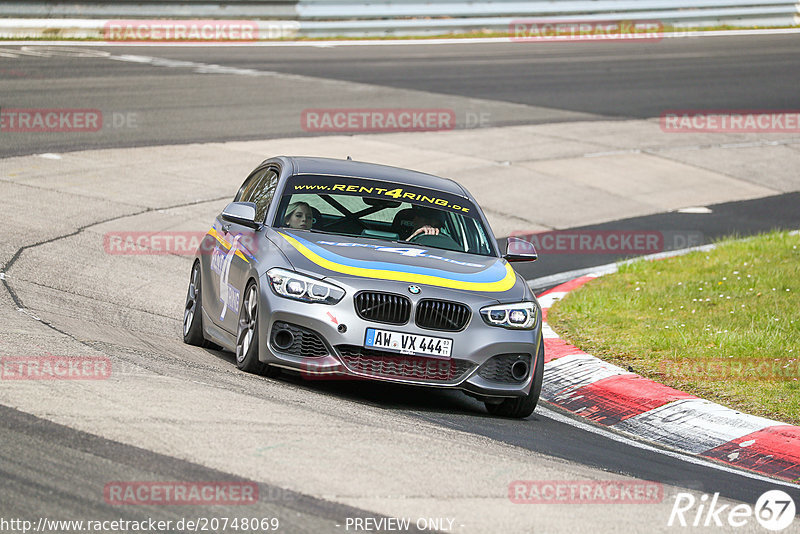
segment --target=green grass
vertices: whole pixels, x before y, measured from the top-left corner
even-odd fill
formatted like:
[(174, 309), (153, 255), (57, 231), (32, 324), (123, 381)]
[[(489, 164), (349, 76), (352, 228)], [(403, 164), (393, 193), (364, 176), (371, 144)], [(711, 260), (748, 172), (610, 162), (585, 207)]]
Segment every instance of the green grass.
[(697, 252), (664, 260), (636, 262), (620, 266), (619, 272), (592, 281), (555, 304), (548, 313), (548, 321), (563, 338), (587, 352), (652, 379), (736, 409), (794, 424), (800, 423), (800, 235), (784, 232), (774, 232), (747, 239), (725, 239), (711, 252)]

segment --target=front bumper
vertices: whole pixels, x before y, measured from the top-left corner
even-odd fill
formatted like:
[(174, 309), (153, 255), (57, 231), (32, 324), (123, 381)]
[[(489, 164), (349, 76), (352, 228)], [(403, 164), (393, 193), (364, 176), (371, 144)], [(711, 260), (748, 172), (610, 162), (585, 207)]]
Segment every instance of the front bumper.
[[(434, 330), (419, 327), (415, 323), (413, 310), (422, 296), (408, 295), (406, 283), (386, 281), (373, 290), (404, 295), (412, 301), (411, 319), (404, 325), (388, 324), (365, 320), (356, 313), (353, 296), (364, 287), (351, 286), (339, 279), (335, 283), (347, 291), (344, 298), (335, 305), (305, 303), (281, 297), (274, 293), (266, 279), (260, 279), (261, 302), (259, 328), (260, 360), (271, 365), (300, 372), (304, 377), (323, 379), (346, 378), (376, 380), (431, 387), (460, 389), (481, 397), (515, 397), (527, 395), (531, 387), (534, 367), (544, 363), (536, 361), (541, 324), (541, 312), (533, 330), (512, 330), (486, 325), (480, 316), (479, 308), (497, 302), (480, 295), (423, 287), (424, 297), (462, 302), (470, 307), (472, 314), (465, 328), (458, 332)], [(364, 347), (366, 332), (369, 327), (405, 333), (452, 339), (451, 359), (406, 355)], [(504, 381), (486, 372), (485, 363), (499, 355), (528, 356), (529, 369), (526, 378)], [(275, 333), (285, 328), (299, 328), (302, 350), (296, 343), (287, 349), (285, 339), (275, 339)], [(303, 329), (317, 335), (318, 340), (304, 338)]]

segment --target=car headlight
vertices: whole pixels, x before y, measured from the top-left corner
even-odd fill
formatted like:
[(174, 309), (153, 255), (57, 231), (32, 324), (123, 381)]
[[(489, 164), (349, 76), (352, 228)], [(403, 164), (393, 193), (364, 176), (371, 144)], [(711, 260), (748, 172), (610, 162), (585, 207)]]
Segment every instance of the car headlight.
[(521, 303), (504, 304), (485, 307), (480, 310), (481, 315), (483, 319), (488, 325), (516, 329), (531, 329), (535, 327), (537, 322), (537, 305), (533, 302), (519, 302)]
[(332, 284), (315, 279), (305, 275), (279, 268), (273, 268), (266, 272), (273, 291), (280, 296), (300, 301), (313, 303), (336, 304), (343, 298), (345, 291), (337, 286)]

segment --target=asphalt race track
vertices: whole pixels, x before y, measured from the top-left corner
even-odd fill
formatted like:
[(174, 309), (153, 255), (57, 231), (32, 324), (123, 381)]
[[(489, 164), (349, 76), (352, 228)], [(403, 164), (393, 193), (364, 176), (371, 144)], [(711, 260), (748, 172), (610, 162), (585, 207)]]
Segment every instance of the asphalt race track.
[[(482, 404), (459, 393), (354, 382), (306, 381), (292, 375), (273, 380), (237, 372), (232, 354), (186, 346), (180, 340), (181, 313), (191, 257), (179, 254), (130, 256), (110, 254), (102, 239), (110, 231), (204, 231), (253, 166), (278, 152), (345, 156), (410, 167), (462, 180), (484, 206), (499, 238), (520, 231), (659, 231), (673, 239), (664, 249), (705, 243), (724, 235), (800, 228), (800, 137), (797, 133), (683, 136), (659, 131), (658, 116), (668, 109), (788, 110), (800, 108), (800, 37), (780, 35), (670, 39), (655, 43), (565, 43), (259, 47), (137, 47), (0, 45), (0, 109), (90, 109), (102, 112), (100, 130), (64, 133), (0, 132), (0, 205), (6, 220), (0, 243), (0, 356), (95, 355), (110, 358), (114, 371), (107, 381), (0, 381), (0, 518), (171, 520), (193, 517), (278, 517), (283, 532), (338, 532), (353, 530), (352, 518), (448, 518), (436, 530), (461, 532), (690, 531), (667, 523), (677, 493), (720, 494), (721, 502), (754, 504), (764, 491), (782, 488), (800, 505), (800, 488), (625, 440), (542, 404), (527, 421), (488, 417)], [(249, 506), (120, 506), (104, 498), (104, 488), (114, 481), (252, 481), (258, 485), (259, 502)], [(623, 480), (629, 477), (664, 484), (664, 499), (660, 503), (616, 505), (512, 504), (508, 485), (515, 480)], [(300, 117), (307, 108), (388, 108), (452, 109), (457, 123), (453, 131), (379, 134), (311, 131)], [(528, 279), (606, 263), (632, 254), (557, 252), (519, 270)], [(745, 527), (698, 528), (704, 531), (761, 532), (754, 519)], [(579, 174), (601, 169), (584, 197)], [(708, 207), (707, 213), (682, 213), (680, 207)]]
[[(303, 129), (299, 119), (301, 109), (386, 106), (437, 108), (453, 108), (460, 126), (503, 126), (607, 118), (616, 119), (657, 117), (666, 110), (717, 109), (791, 109), (796, 105), (800, 74), (796, 35), (764, 36), (668, 39), (657, 43), (514, 43), (455, 45), (268, 47), (67, 47), (78, 52), (42, 51), (48, 47), (0, 46), (3, 107), (66, 107), (99, 109), (109, 114), (136, 113), (135, 128), (107, 117), (103, 135), (33, 136), (17, 135), (0, 146), (0, 155), (19, 155), (40, 151), (44, 145), (59, 150), (284, 137), (310, 134)], [(264, 82), (273, 73), (300, 76), (280, 84)], [(238, 76), (203, 68), (199, 65), (249, 70)], [(102, 60), (101, 55), (128, 56), (127, 61)], [(150, 67), (147, 58), (156, 57), (159, 68)], [(303, 84), (304, 79), (318, 79), (318, 84)], [(204, 76), (195, 71), (212, 72)]]

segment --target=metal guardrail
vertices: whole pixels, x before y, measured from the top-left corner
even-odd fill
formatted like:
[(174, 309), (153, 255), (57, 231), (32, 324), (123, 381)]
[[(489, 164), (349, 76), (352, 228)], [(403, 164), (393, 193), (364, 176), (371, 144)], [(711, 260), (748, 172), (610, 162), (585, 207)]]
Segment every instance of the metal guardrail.
[(438, 0), (434, 2), (419, 0), (375, 0), (358, 2), (353, 0), (300, 0), (297, 6), (300, 17), (307, 19), (358, 19), (396, 17), (443, 17), (548, 16), (604, 14), (623, 15), (627, 12), (668, 11), (680, 12), (686, 10), (698, 10), (720, 8), (766, 8), (784, 6), (787, 13), (791, 13), (798, 5), (797, 0), (770, 0), (762, 2), (751, 0), (550, 0), (542, 1), (496, 0), (485, 2), (473, 2), (462, 0)]
[[(496, 0), (481, 2), (462, 0), (260, 0), (140, 0), (136, 2), (103, 2), (88, 0), (78, 3), (42, 0), (3, 0), (0, 5), (0, 36), (17, 36), (9, 18), (48, 18), (49, 35), (69, 36), (67, 30), (83, 24), (76, 21), (70, 26), (55, 19), (63, 18), (86, 19), (142, 18), (225, 19), (259, 19), (259, 26), (282, 28), (280, 32), (262, 32), (266, 37), (387, 36), (427, 35), (481, 31), (508, 31), (514, 20), (556, 20), (563, 21), (650, 20), (680, 28), (726, 25), (743, 27), (800, 25), (800, 0), (771, 0), (760, 3), (749, 0), (550, 0), (542, 1)], [(19, 20), (18, 27), (27, 27), (27, 37), (35, 29)], [(92, 36), (92, 30), (84, 24), (84, 34), (75, 36)]]
[(771, 0), (759, 3), (752, 0), (553, 0), (541, 1), (496, 0), (489, 2), (473, 2), (462, 0), (439, 0), (435, 2), (420, 0), (299, 0), (297, 7), (303, 35), (312, 36), (344, 35), (348, 36), (415, 35), (481, 31), (508, 31), (512, 22), (521, 19), (556, 19), (560, 21), (651, 20), (678, 27), (697, 27), (722, 25), (741, 26), (787, 26), (800, 24), (800, 2), (796, 0)]
[(171, 18), (194, 19), (202, 18), (219, 19), (250, 19), (254, 18), (285, 19), (298, 19), (297, 0), (166, 0), (139, 0), (134, 2), (85, 0), (76, 1), (32, 0), (0, 0), (0, 17), (49, 18), (68, 18), (81, 19), (104, 18)]

